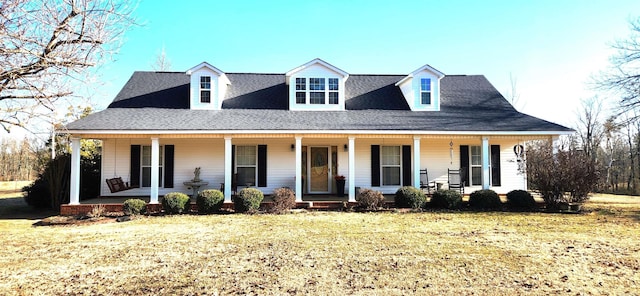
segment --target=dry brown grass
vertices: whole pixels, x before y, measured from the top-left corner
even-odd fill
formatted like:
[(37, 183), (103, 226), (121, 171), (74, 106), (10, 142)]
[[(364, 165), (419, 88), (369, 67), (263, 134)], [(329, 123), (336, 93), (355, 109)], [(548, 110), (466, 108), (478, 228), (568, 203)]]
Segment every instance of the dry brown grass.
[(640, 203), (604, 210), (603, 205), (595, 203), (587, 206), (592, 212), (585, 214), (505, 213), (496, 212), (406, 213), (346, 213), (324, 212), (281, 215), (229, 215), (145, 217), (124, 223), (55, 227), (31, 227), (33, 221), (21, 219), (0, 219), (0, 295), (38, 294), (54, 295), (69, 294), (137, 295), (142, 294), (222, 294), (310, 294), (335, 295), (466, 294), (487, 295), (548, 294), (638, 294), (640, 283)]

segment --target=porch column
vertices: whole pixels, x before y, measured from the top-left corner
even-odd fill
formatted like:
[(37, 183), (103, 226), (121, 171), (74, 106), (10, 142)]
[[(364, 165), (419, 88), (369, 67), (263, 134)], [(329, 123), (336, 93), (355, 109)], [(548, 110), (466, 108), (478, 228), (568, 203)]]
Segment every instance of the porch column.
[(552, 136), (551, 139), (552, 143), (553, 155), (556, 155), (558, 153), (560, 144), (560, 140), (559, 136), (555, 135), (557, 136)]
[(224, 198), (225, 196), (224, 203), (229, 203), (233, 201), (231, 199), (232, 181), (233, 170), (232, 165), (232, 137), (226, 135), (224, 138), (225, 155), (224, 153)]
[(482, 147), (481, 145), (482, 153), (482, 188), (485, 189), (489, 189), (490, 187), (490, 182), (489, 151), (490, 151), (489, 146), (489, 137), (482, 137)]
[(421, 138), (417, 136), (414, 136), (414, 140), (413, 147), (414, 151), (413, 156), (414, 160), (413, 181), (413, 186), (416, 188), (420, 188), (420, 180), (421, 160), (420, 155), (421, 145), (420, 147), (421, 142)]
[(151, 138), (151, 175), (150, 200), (150, 204), (159, 204), (158, 200), (159, 174), (159, 138)]
[(71, 158), (71, 164), (70, 187), (70, 205), (79, 205), (80, 183), (80, 138), (76, 137), (72, 137), (71, 140), (72, 151)]
[(302, 202), (303, 191), (302, 172), (302, 143), (301, 145), (302, 137), (297, 135), (295, 138), (295, 192), (296, 202)]
[(355, 181), (355, 137), (352, 136), (348, 138), (348, 198), (349, 202), (356, 202)]

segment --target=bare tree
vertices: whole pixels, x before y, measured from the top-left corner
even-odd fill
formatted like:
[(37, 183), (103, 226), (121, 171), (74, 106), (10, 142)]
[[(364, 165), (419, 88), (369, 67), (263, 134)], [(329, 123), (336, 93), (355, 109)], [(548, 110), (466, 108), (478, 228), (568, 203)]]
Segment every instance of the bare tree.
[(517, 91), (517, 78), (512, 75), (514, 74), (510, 73), (509, 76), (510, 84), (510, 88), (507, 93), (507, 99), (511, 104), (514, 108), (522, 110), (525, 106), (520, 99), (520, 95)]
[(605, 131), (603, 123), (601, 121), (602, 104), (597, 97), (593, 97), (593, 98), (582, 100), (582, 105), (578, 112), (578, 116), (577, 131), (582, 148), (587, 156), (589, 156), (594, 160), (596, 160), (598, 150), (605, 136)]
[[(610, 58), (611, 65), (611, 69), (605, 73), (597, 80), (597, 84), (602, 88), (610, 90), (620, 95), (620, 113), (640, 108), (640, 17), (629, 21), (631, 32), (627, 39), (619, 40), (613, 44), (613, 48), (617, 50), (616, 54)], [(638, 119), (637, 117), (632, 119)]]
[(90, 68), (100, 64), (110, 58), (120, 47), (120, 38), (133, 21), (131, 17), (132, 7), (123, 2), (112, 0), (53, 0), (49, 1), (27, 0), (4, 0), (0, 5), (0, 126), (8, 132), (11, 127), (20, 127), (30, 130), (26, 125), (33, 117), (47, 120), (52, 117), (57, 103), (73, 98), (75, 88), (74, 85), (85, 80)]
[(169, 59), (167, 58), (166, 54), (165, 47), (163, 46), (160, 53), (156, 56), (156, 59), (153, 65), (152, 64), (152, 69), (155, 71), (167, 71), (171, 70), (171, 63)]

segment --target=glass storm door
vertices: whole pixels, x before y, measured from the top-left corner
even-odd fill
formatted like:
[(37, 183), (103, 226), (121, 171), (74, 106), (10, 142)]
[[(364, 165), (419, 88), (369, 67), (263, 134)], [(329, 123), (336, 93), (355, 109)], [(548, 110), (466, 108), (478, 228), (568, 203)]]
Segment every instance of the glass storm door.
[(309, 169), (308, 176), (310, 177), (309, 186), (309, 193), (330, 193), (330, 180), (331, 174), (329, 164), (331, 163), (329, 151), (329, 147), (310, 147), (310, 154), (308, 167)]

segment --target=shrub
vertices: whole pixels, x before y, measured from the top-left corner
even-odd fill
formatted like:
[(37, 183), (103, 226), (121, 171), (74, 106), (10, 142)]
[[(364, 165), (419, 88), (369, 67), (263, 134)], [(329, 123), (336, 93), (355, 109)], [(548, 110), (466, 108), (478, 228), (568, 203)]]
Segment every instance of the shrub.
[(374, 190), (365, 188), (360, 190), (360, 191), (356, 197), (356, 201), (358, 202), (358, 207), (362, 209), (370, 210), (374, 210), (384, 205), (384, 198), (383, 194), (379, 191)]
[(146, 213), (146, 203), (144, 200), (138, 199), (127, 199), (123, 204), (123, 211), (125, 215), (133, 215), (142, 214)]
[(438, 190), (432, 195), (430, 202), (431, 207), (435, 208), (456, 209), (460, 208), (462, 204), (462, 197), (461, 193), (457, 190)]
[(282, 213), (290, 210), (296, 207), (295, 193), (291, 189), (287, 188), (279, 188), (274, 190), (272, 197), (273, 201), (272, 207), (270, 209), (271, 212), (276, 213)]
[(92, 205), (92, 209), (88, 214), (87, 212), (87, 217), (92, 218), (99, 218), (105, 215), (106, 211), (106, 206), (103, 204)]
[(165, 195), (162, 200), (162, 206), (166, 213), (173, 214), (177, 214), (182, 213), (188, 210), (187, 206), (189, 205), (189, 196), (183, 193), (179, 192), (172, 192)]
[(254, 212), (258, 210), (262, 201), (264, 197), (263, 193), (259, 189), (253, 188), (243, 188), (238, 194), (238, 195), (233, 198), (234, 208), (236, 212)]
[(396, 207), (401, 208), (410, 208), (417, 209), (421, 208), (425, 205), (426, 201), (426, 197), (424, 193), (420, 190), (414, 187), (410, 186), (405, 186), (398, 189), (395, 195), (395, 203)]
[(213, 189), (208, 189), (206, 190), (200, 191), (196, 199), (196, 203), (198, 210), (198, 212), (203, 213), (211, 213), (216, 212), (220, 210), (223, 204), (224, 200), (224, 195), (221, 191)]
[(524, 190), (514, 190), (507, 193), (507, 204), (510, 208), (517, 209), (529, 210), (536, 209), (537, 207), (536, 203), (532, 195), (528, 192)]
[(495, 191), (486, 189), (488, 190), (481, 190), (475, 191), (470, 195), (469, 202), (469, 207), (477, 209), (497, 209), (501, 207), (502, 203), (498, 195)]
[(591, 157), (582, 151), (580, 151), (573, 147), (565, 150), (562, 146), (555, 154), (551, 141), (543, 141), (529, 146), (526, 157), (527, 175), (530, 188), (539, 191), (548, 207), (557, 207), (559, 203), (576, 202), (583, 202), (588, 199), (588, 195), (595, 187), (598, 183), (599, 179), (599, 166), (594, 157)]

